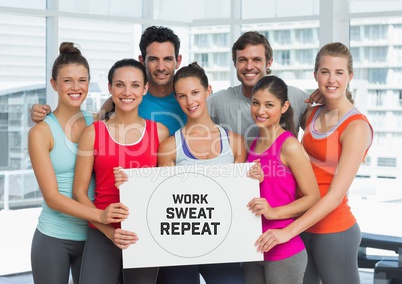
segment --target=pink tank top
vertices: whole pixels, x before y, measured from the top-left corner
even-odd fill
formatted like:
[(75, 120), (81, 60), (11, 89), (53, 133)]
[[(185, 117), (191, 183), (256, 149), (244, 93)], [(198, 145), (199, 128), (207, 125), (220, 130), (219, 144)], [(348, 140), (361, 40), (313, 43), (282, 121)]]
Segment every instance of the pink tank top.
[[(287, 138), (294, 137), (290, 132), (286, 131), (279, 135), (272, 145), (264, 153), (256, 153), (254, 152), (256, 141), (260, 138), (257, 138), (252, 142), (247, 160), (248, 162), (252, 162), (257, 159), (260, 159), (261, 165), (264, 172), (264, 179), (262, 183), (260, 183), (260, 196), (266, 199), (272, 208), (273, 207), (283, 206), (292, 202), (296, 199), (297, 185), (296, 181), (290, 169), (281, 162), (280, 155), (282, 147)], [(274, 261), (285, 259), (290, 257), (300, 252), (304, 249), (304, 244), (299, 236), (296, 236), (286, 243), (277, 245), (263, 255), (265, 260)], [(263, 232), (270, 229), (284, 228), (294, 221), (294, 218), (279, 220), (268, 220), (262, 217), (262, 226)]]

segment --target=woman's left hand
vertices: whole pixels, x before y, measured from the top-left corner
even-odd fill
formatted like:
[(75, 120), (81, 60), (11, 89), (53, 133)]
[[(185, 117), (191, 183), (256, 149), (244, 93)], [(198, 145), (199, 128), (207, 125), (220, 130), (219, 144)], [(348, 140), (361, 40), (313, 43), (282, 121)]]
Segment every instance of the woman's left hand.
[(271, 229), (266, 231), (259, 237), (255, 243), (255, 246), (257, 246), (257, 251), (262, 252), (267, 252), (275, 246), (279, 244), (285, 243), (289, 241), (291, 239), (291, 235), (286, 232), (286, 228), (282, 229)]

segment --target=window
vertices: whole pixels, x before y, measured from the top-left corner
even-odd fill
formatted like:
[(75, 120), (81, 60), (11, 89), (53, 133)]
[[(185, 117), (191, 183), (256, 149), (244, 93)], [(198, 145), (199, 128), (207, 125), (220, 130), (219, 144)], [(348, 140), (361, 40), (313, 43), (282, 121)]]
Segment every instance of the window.
[(359, 63), (361, 62), (360, 55), (360, 48), (356, 47), (351, 47), (350, 50), (352, 54), (354, 63)]
[(381, 46), (383, 47), (367, 47), (365, 53), (367, 57), (368, 55), (368, 60), (371, 62), (385, 62), (387, 61), (387, 57), (388, 49), (386, 46)]
[(209, 67), (208, 55), (207, 53), (203, 53), (201, 54), (195, 54), (195, 61), (197, 61), (197, 63), (201, 66), (205, 68), (205, 67)]
[(396, 167), (396, 158), (385, 158), (379, 157), (377, 163), (378, 166), (381, 167)]
[(224, 67), (228, 67), (230, 63), (230, 57), (229, 53), (225, 52), (227, 53), (218, 53), (214, 54), (214, 66)]
[(351, 26), (350, 29), (350, 40), (353, 41), (360, 41), (360, 33), (361, 27), (359, 26)]
[(222, 33), (220, 34), (214, 34), (213, 37), (213, 41), (215, 46), (222, 47), (229, 47), (229, 34), (227, 33)]
[(274, 39), (275, 43), (282, 45), (290, 44), (291, 42), (291, 35), (290, 30), (277, 30), (279, 31), (275, 31), (274, 35)]
[(386, 84), (387, 80), (387, 76), (388, 70), (384, 68), (371, 68), (373, 69), (368, 69), (367, 80), (368, 78), (369, 83), (374, 84), (378, 84), (382, 85)]
[(278, 50), (280, 51), (276, 51), (275, 54), (276, 63), (280, 65), (290, 65), (290, 51), (288, 50)]
[(364, 26), (364, 32), (367, 39), (372, 41), (383, 40), (387, 39), (388, 35), (387, 33), (388, 31), (388, 25), (383, 25), (379, 24), (377, 25), (372, 25)]
[(309, 44), (313, 42), (313, 30), (311, 29), (299, 29), (301, 30), (296, 30), (296, 40), (298, 43), (305, 44)]
[(296, 53), (296, 62), (300, 64), (311, 64), (313, 61), (314, 63), (313, 50), (309, 49), (310, 50), (297, 50)]
[(207, 34), (201, 34), (199, 35), (195, 35), (194, 38), (194, 43), (196, 47), (207, 47), (209, 46), (209, 42), (208, 39), (209, 35)]

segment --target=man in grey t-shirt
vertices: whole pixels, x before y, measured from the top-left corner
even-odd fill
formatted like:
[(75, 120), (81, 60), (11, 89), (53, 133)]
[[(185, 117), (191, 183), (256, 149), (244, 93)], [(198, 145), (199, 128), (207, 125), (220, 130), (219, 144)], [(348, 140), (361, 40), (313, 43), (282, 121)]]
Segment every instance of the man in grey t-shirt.
[[(237, 73), (237, 77), (241, 84), (212, 94), (207, 100), (209, 113), (214, 122), (226, 128), (231, 131), (239, 133), (249, 142), (259, 135), (259, 131), (252, 118), (250, 108), (252, 89), (259, 79), (271, 73), (270, 67), (273, 61), (273, 51), (266, 37), (257, 32), (252, 31), (242, 34), (234, 44), (232, 48), (232, 59)], [(294, 112), (294, 120), (297, 132), (299, 130), (300, 122), (302, 116), (308, 106), (304, 101), (309, 98), (309, 94), (293, 86), (288, 86), (288, 97)]]

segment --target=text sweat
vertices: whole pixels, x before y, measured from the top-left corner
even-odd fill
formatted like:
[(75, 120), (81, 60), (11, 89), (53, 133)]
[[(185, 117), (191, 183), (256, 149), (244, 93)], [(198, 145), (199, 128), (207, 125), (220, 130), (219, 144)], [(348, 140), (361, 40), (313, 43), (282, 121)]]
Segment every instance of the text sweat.
[[(220, 222), (212, 221), (214, 212), (214, 207), (208, 207), (208, 194), (172, 194), (174, 204), (179, 206), (166, 208), (166, 218), (169, 219), (176, 220), (171, 222), (161, 222), (160, 233), (162, 235), (183, 235), (187, 234), (196, 235), (217, 235)], [(201, 208), (193, 205), (203, 205)]]

